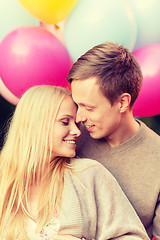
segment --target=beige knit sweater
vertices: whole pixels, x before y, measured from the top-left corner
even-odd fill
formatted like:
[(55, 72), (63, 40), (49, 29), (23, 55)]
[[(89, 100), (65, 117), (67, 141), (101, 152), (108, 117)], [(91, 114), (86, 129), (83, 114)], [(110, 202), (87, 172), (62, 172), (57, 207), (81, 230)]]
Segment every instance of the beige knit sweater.
[(85, 130), (82, 135), (78, 152), (79, 157), (86, 157), (98, 160), (100, 162), (113, 174), (137, 212), (145, 227), (150, 237), (155, 236), (157, 240), (160, 240), (160, 136), (158, 135), (150, 129), (143, 123), (137, 119), (140, 125), (138, 132), (132, 137), (118, 146), (116, 147), (110, 147), (104, 139), (98, 140), (92, 139)]
[(35, 230), (36, 224), (31, 220), (27, 220), (26, 229), (29, 239), (34, 240), (50, 240), (49, 236), (53, 235), (54, 233), (63, 234), (70, 234), (76, 237), (81, 238), (83, 235), (87, 240), (92, 239), (106, 240), (105, 239), (136, 240), (149, 240), (143, 226), (135, 212), (115, 179), (102, 165), (95, 161), (88, 159), (72, 159), (71, 163), (73, 167), (73, 174), (69, 171), (65, 171), (64, 188), (62, 202), (62, 208), (57, 218), (53, 218), (44, 228), (39, 234), (35, 234)]

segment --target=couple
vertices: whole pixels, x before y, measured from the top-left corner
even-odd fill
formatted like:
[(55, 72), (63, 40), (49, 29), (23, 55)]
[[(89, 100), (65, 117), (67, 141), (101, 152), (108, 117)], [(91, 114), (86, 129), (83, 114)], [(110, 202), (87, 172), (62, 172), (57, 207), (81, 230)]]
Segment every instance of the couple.
[[(36, 240), (45, 239), (74, 239), (78, 238), (95, 239), (149, 239), (140, 221), (128, 200), (129, 199), (147, 229), (149, 225), (154, 225), (153, 232), (157, 239), (159, 234), (159, 207), (158, 203), (159, 189), (159, 163), (158, 159), (159, 153), (159, 137), (139, 121), (134, 120), (132, 114), (132, 106), (139, 92), (142, 82), (142, 75), (138, 64), (130, 52), (123, 47), (110, 43), (106, 43), (95, 47), (82, 56), (73, 66), (68, 76), (72, 90), (72, 98), (69, 91), (60, 87), (48, 86), (34, 86), (23, 95), (16, 108), (5, 143), (0, 156), (0, 190), (1, 194), (0, 205), (0, 238), (5, 240), (26, 239)], [(80, 133), (82, 137), (78, 143), (77, 156), (94, 158), (103, 163), (106, 168), (94, 160), (83, 158), (75, 158), (76, 143)], [(79, 122), (83, 122), (91, 136), (82, 129), (82, 135), (79, 128)], [(115, 179), (117, 179), (128, 198), (124, 194)]]

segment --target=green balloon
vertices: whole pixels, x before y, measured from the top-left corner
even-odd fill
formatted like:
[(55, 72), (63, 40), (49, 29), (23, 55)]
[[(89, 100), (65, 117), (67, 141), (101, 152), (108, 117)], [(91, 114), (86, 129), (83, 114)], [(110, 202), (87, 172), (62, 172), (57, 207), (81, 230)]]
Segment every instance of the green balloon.
[(136, 40), (137, 28), (136, 22), (132, 13), (130, 9), (124, 0), (80, 0), (73, 9), (68, 16), (67, 19), (64, 30), (64, 34), (65, 44), (71, 56), (74, 61), (84, 53), (91, 48), (96, 45), (104, 42), (109, 41), (123, 45), (131, 50), (133, 49)]
[(22, 26), (30, 25), (34, 25), (38, 26), (39, 25), (39, 21), (34, 17), (29, 14), (21, 5), (18, 1), (19, 0), (0, 0), (0, 41), (10, 32), (15, 29)]
[(156, 43), (160, 43), (160, 0), (126, 0), (126, 2), (130, 8), (134, 15), (135, 19), (137, 23), (137, 37), (136, 42), (134, 48), (135, 49), (139, 48), (143, 46), (152, 44)]

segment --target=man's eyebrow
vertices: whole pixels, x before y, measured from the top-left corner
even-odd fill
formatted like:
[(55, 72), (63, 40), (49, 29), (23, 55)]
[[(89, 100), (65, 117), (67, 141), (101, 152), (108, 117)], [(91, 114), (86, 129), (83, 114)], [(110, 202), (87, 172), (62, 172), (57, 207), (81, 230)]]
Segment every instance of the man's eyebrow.
[(88, 107), (91, 108), (95, 108), (95, 106), (83, 103), (78, 103), (78, 106)]

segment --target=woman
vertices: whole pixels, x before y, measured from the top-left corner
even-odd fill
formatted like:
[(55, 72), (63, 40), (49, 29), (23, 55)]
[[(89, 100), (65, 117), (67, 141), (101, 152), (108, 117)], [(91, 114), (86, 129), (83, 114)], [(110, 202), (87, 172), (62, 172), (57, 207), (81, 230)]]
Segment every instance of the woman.
[(76, 238), (99, 239), (121, 238), (128, 239), (148, 239), (144, 229), (133, 209), (124, 195), (116, 181), (108, 171), (97, 162), (93, 160), (72, 158), (75, 156), (76, 141), (80, 134), (80, 130), (76, 124), (76, 113), (77, 109), (72, 99), (69, 91), (60, 87), (48, 86), (43, 85), (32, 87), (23, 95), (16, 108), (5, 143), (0, 156), (0, 239), (11, 240), (20, 240), (24, 239), (37, 240), (44, 239), (46, 240), (53, 239), (55, 234), (69, 234)]

